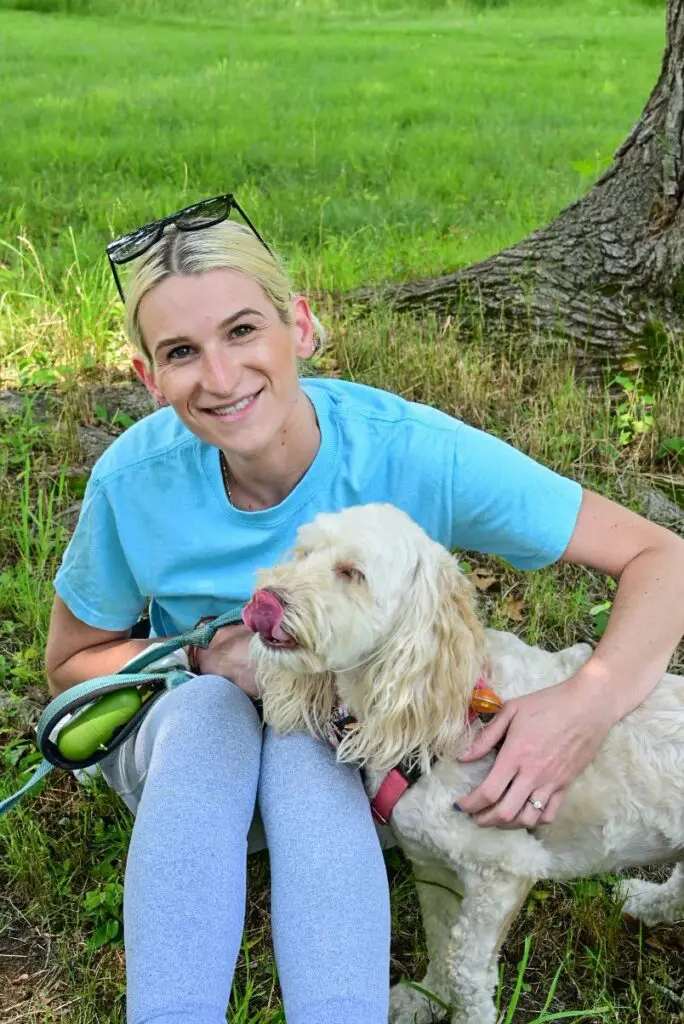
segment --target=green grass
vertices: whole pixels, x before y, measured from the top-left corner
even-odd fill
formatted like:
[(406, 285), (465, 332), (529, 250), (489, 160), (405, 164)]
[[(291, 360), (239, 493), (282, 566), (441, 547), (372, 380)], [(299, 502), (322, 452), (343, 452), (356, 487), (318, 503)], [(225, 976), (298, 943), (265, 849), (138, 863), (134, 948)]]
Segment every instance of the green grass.
[[(654, 425), (647, 434), (620, 449), (616, 408), (602, 389), (575, 385), (567, 347), (534, 340), (513, 365), (500, 339), (481, 337), (463, 344), (452, 328), (385, 316), (362, 322), (338, 322), (316, 370), (396, 390), (416, 400), (428, 401), (506, 437), (557, 468), (612, 494), (618, 476), (641, 471), (668, 474), (672, 467), (657, 456), (663, 423), (684, 437), (683, 365), (681, 352), (653, 383)], [(123, 1024), (124, 973), (121, 943), (121, 882), (132, 820), (117, 797), (98, 782), (85, 791), (63, 775), (0, 824), (0, 951), (26, 951), (27, 971), (43, 963), (37, 935), (51, 934), (50, 973), (21, 1004), (22, 1020), (38, 1024)], [(653, 935), (627, 932), (605, 881), (588, 881), (569, 886), (542, 885), (534, 891), (507, 944), (502, 965), (500, 1005), (511, 1011), (513, 1023), (569, 1018), (547, 1016), (585, 1010), (583, 1020), (672, 1024), (672, 1001), (662, 990), (680, 991), (684, 983), (681, 967), (682, 928), (657, 929)], [(33, 763), (30, 723), (45, 696), (40, 660), (46, 632), (50, 585), (64, 541), (64, 513), (79, 492), (80, 478), (67, 478), (60, 467), (69, 462), (70, 433), (39, 427), (30, 414), (4, 418), (0, 447), (0, 693), (17, 701), (0, 709), (1, 786), (8, 793), (19, 785), (18, 771)], [(590, 610), (613, 596), (612, 584), (600, 575), (560, 564), (532, 574), (516, 572), (498, 560), (464, 552), (465, 568), (484, 570), (483, 609), (492, 626), (515, 630), (528, 640), (556, 647), (594, 637), (597, 621)], [(281, 1012), (270, 947), (267, 862), (258, 856), (251, 861), (249, 915), (233, 996), (234, 1019), (248, 1024), (278, 1024)], [(425, 954), (413, 881), (405, 862), (394, 852), (388, 860), (392, 882), (393, 934), (392, 980), (422, 977)], [(65, 400), (89, 382), (84, 378), (77, 384), (48, 387), (46, 393)], [(92, 946), (112, 922), (114, 939), (98, 949)], [(67, 1006), (61, 1016), (46, 996), (57, 993)], [(110, 421), (118, 406), (114, 389), (107, 407)]]
[[(94, 409), (93, 385), (119, 378), (127, 356), (121, 332), (121, 312), (101, 251), (113, 234), (205, 195), (232, 187), (264, 232), (288, 257), (298, 283), (319, 294), (368, 282), (432, 274), (481, 258), (529, 232), (587, 189), (637, 117), (659, 70), (663, 5), (614, 0), (509, 3), (378, 0), (242, 0), (229, 10), (216, 0), (190, 6), (182, 0), (0, 0), (0, 85), (3, 97), (3, 131), (0, 137), (0, 363), (3, 375), (31, 398), (26, 413), (0, 415), (0, 788), (9, 793), (34, 761), (32, 726), (47, 695), (41, 666), (54, 576), (84, 479), (77, 429), (104, 420)], [(332, 339), (315, 370), (383, 387), (444, 409), (511, 441), (538, 459), (612, 496), (626, 479), (679, 494), (684, 446), (684, 356), (673, 346), (608, 388), (577, 381), (568, 346), (531, 335), (522, 350), (502, 337), (462, 333), (458, 323), (393, 317), (381, 311), (361, 321), (339, 313), (328, 316)], [(123, 1024), (125, 980), (121, 936), (121, 885), (132, 820), (119, 799), (98, 782), (84, 789), (64, 774), (0, 823), (0, 1021), (4, 1024)], [(681, 1019), (683, 929), (629, 933), (610, 897), (610, 879), (536, 887), (505, 946), (499, 999), (508, 1024), (556, 1019), (669, 1024)], [(463, 559), (484, 578), (483, 607), (490, 623), (552, 648), (594, 636), (614, 587), (599, 575), (561, 564), (533, 574), (516, 573), (499, 561), (465, 553)], [(276, 1024), (283, 1020), (270, 945), (267, 860), (251, 859), (248, 919), (230, 1010), (239, 1024)], [(392, 852), (393, 980), (421, 977), (426, 961), (414, 884), (404, 859)], [(59, 409), (59, 423), (41, 426), (41, 410), (48, 399)], [(111, 423), (118, 406), (114, 391), (105, 418)]]
[(580, 195), (606, 163), (639, 114), (657, 74), (663, 40), (663, 11), (640, 4), (559, 4), (550, 18), (548, 4), (501, 6), (476, 14), (465, 5), (415, 4), (411, 12), (360, 6), (360, 13), (309, 14), (311, 6), (325, 13), (328, 5), (310, 0), (300, 10), (281, 4), (275, 21), (245, 9), (233, 20), (210, 8), (210, 19), (112, 20), (0, 10), (0, 87), (3, 97), (3, 131), (0, 140), (0, 237), (10, 240), (23, 231), (38, 249), (42, 266), (56, 283), (74, 255), (67, 229), (74, 230), (82, 265), (91, 266), (109, 237), (206, 195), (233, 189), (266, 235), (288, 255), (297, 279), (308, 288), (346, 289), (364, 282), (431, 274), (478, 260), (525, 235)]

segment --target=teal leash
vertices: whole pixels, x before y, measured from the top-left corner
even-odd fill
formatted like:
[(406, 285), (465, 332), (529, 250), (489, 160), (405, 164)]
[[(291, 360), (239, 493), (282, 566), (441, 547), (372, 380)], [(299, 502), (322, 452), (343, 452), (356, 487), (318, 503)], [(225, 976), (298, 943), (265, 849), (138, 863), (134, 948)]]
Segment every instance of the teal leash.
[[(194, 674), (176, 665), (154, 670), (155, 664), (187, 645), (207, 648), (217, 631), (224, 626), (237, 623), (241, 617), (241, 610), (224, 613), (215, 619), (144, 651), (116, 673), (99, 677), (71, 687), (54, 698), (42, 713), (36, 727), (36, 742), (44, 758), (27, 782), (16, 792), (0, 802), (0, 817), (13, 808), (25, 795), (31, 791), (56, 767), (74, 770), (87, 767), (105, 758), (139, 726), (147, 712), (162, 694), (194, 678)], [(93, 703), (107, 694), (132, 687), (152, 687), (156, 692), (145, 701), (130, 723), (121, 729), (108, 741), (107, 746), (82, 762), (68, 762), (60, 756), (57, 748), (51, 737), (64, 718)]]
[(20, 790), (4, 800), (0, 801), (0, 816), (12, 809), (22, 798), (26, 794), (37, 786), (39, 782), (49, 774), (55, 766), (44, 758), (33, 774)]

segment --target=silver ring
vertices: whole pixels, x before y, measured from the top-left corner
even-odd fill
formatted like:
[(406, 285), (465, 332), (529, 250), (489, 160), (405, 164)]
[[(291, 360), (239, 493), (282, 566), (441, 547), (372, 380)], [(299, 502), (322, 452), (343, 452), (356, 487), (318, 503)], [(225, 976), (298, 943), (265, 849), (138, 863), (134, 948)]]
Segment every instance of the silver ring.
[(544, 806), (541, 801), (535, 800), (530, 797), (527, 801), (533, 806), (535, 810), (540, 811), (544, 811)]

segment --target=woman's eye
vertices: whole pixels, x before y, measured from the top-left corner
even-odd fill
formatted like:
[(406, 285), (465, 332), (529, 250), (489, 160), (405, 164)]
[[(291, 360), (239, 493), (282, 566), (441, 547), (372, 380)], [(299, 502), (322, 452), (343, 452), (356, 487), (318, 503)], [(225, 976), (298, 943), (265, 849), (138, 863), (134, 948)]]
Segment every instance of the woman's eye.
[(243, 323), (235, 326), (231, 332), (231, 336), (238, 339), (242, 339), (246, 338), (253, 333), (256, 329), (254, 325), (249, 323)]
[(173, 361), (186, 358), (194, 350), (188, 345), (179, 345), (167, 351), (167, 359)]

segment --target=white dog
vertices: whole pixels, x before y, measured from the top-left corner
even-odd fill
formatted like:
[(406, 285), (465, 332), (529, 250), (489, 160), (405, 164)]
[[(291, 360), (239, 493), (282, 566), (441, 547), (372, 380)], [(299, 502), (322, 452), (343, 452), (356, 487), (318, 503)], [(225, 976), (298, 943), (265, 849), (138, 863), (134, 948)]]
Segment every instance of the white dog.
[[(389, 770), (407, 759), (422, 766), (423, 775), (398, 801), (391, 818), (392, 830), (422, 879), (439, 883), (418, 886), (431, 963), (421, 985), (452, 1007), (452, 1024), (493, 1024), (497, 1016), (494, 1003), (498, 952), (513, 919), (537, 878), (567, 879), (647, 864), (675, 862), (674, 872), (664, 885), (629, 879), (621, 888), (627, 912), (649, 924), (684, 919), (684, 678), (668, 673), (644, 703), (612, 729), (594, 760), (571, 787), (555, 821), (531, 831), (481, 828), (451, 805), (486, 777), (494, 756), (470, 764), (455, 761), (481, 724), (467, 725), (472, 690), (481, 674), (504, 700), (559, 683), (573, 674), (592, 652), (584, 643), (553, 654), (527, 645), (512, 634), (484, 629), (476, 613), (472, 589), (453, 556), (432, 540), (404, 513), (389, 505), (367, 505), (321, 516), (300, 530), (292, 561), (259, 574), (259, 587), (244, 617), (254, 630), (266, 720), (278, 731), (307, 730), (324, 738), (334, 706), (343, 704), (359, 723), (338, 746), (339, 759), (364, 765), (367, 790), (372, 798)], [(434, 1019), (439, 1007), (412, 988), (397, 985), (392, 994), (390, 1020), (396, 1024), (423, 1024)], [(446, 895), (444, 888), (464, 892), (461, 902)]]

